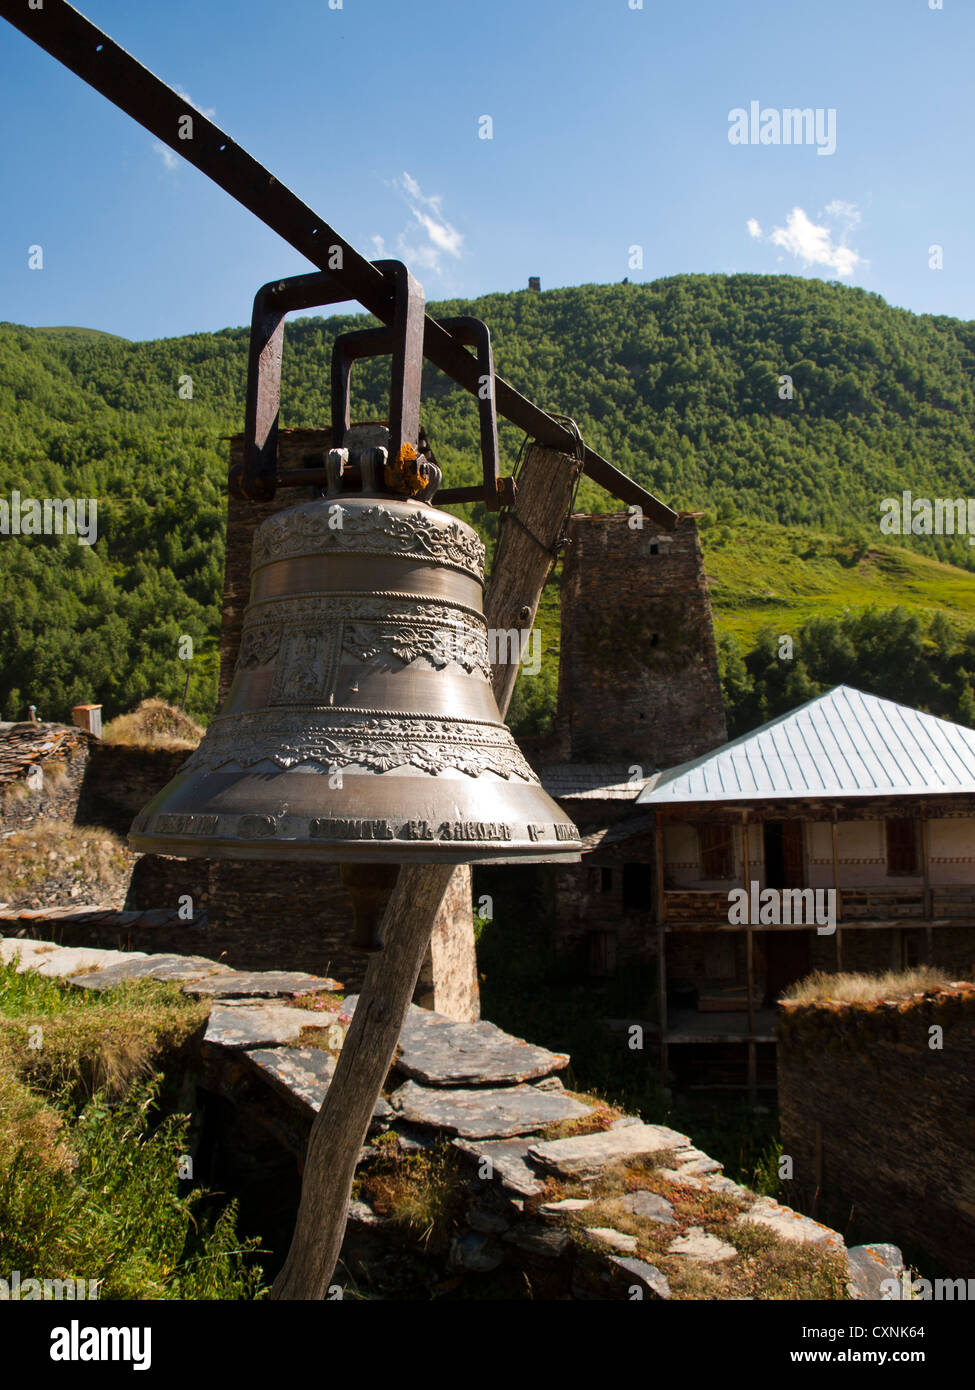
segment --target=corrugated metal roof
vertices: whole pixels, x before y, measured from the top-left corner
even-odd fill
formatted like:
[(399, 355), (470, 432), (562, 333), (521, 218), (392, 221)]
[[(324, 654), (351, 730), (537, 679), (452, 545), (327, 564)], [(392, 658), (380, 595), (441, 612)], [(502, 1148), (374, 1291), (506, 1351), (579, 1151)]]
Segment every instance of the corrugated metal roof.
[(634, 800), (650, 779), (646, 777), (629, 778), (634, 764), (584, 764), (566, 763), (537, 767), (538, 776), (545, 790), (556, 799)]
[(840, 686), (706, 755), (655, 775), (637, 799), (641, 805), (695, 802), (951, 793), (975, 793), (975, 731), (846, 686)]

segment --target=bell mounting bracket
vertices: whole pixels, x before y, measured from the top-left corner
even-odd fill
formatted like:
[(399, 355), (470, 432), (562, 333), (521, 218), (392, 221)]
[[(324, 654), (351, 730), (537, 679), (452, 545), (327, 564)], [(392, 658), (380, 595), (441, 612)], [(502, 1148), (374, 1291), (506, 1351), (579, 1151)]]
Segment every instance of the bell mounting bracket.
[[(281, 370), (285, 316), (289, 311), (340, 303), (350, 298), (346, 281), (334, 272), (321, 271), (266, 283), (256, 294), (253, 307), (248, 364), (243, 465), (231, 473), (230, 488), (233, 495), (254, 501), (271, 500), (278, 486), (308, 484), (323, 480), (323, 469), (302, 469), (279, 472), (277, 465), (277, 440), (280, 410)], [(419, 428), (419, 409), (425, 305), (424, 291), (401, 261), (381, 260), (373, 263), (390, 284), (393, 323), (383, 330), (392, 359), (389, 413), (389, 458), (397, 463), (404, 453), (415, 459)], [(347, 425), (347, 403), (343, 412), (333, 390), (333, 447), (340, 447)], [(333, 359), (333, 384), (336, 379), (336, 365)]]
[[(394, 492), (419, 494), (430, 502), (439, 480), (439, 471), (417, 456), (425, 307), (423, 290), (401, 261), (380, 260), (373, 263), (392, 286), (393, 324), (345, 333), (335, 339), (331, 364), (331, 417), (332, 449), (341, 448), (350, 425), (350, 388), (352, 363), (357, 360), (380, 355), (392, 355), (389, 408), (388, 482)], [(270, 501), (279, 486), (315, 485), (326, 480), (322, 468), (278, 469), (278, 436), (284, 321), (289, 311), (334, 304), (349, 299), (342, 280), (333, 272), (321, 271), (266, 283), (255, 295), (249, 350), (243, 464), (232, 471), (229, 488), (234, 496), (253, 501)], [(477, 391), (483, 480), (479, 485), (436, 490), (437, 503), (481, 500), (490, 511), (514, 501), (513, 480), (499, 477), (499, 455), (493, 354), (488, 324), (469, 315), (435, 320), (461, 345), (474, 347), (479, 386)], [(413, 486), (406, 480), (412, 465)]]

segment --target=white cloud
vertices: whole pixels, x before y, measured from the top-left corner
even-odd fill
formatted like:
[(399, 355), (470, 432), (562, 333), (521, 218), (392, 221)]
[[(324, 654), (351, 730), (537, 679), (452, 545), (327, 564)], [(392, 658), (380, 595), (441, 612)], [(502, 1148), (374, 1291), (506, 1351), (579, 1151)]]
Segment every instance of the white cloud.
[(835, 200), (826, 207), (826, 214), (832, 219), (841, 221), (844, 225), (838, 239), (830, 227), (824, 223), (814, 223), (800, 206), (794, 207), (787, 217), (785, 226), (776, 226), (766, 237), (754, 217), (748, 220), (748, 231), (753, 238), (761, 239), (786, 251), (805, 266), (818, 266), (830, 270), (840, 277), (850, 276), (856, 268), (868, 264), (858, 252), (846, 245), (846, 233), (860, 221), (860, 215), (855, 205)]
[[(152, 149), (161, 156), (166, 170), (175, 170), (181, 162), (177, 154), (165, 144), (157, 141), (153, 143)], [(177, 84), (173, 88), (186, 102), (193, 109), (209, 119), (215, 115), (215, 108), (201, 108), (188, 93)]]
[[(442, 208), (442, 195), (425, 195), (416, 179), (405, 170), (401, 178), (394, 180), (391, 185), (401, 194), (409, 209), (412, 220), (396, 237), (397, 254), (412, 267), (439, 273), (444, 256), (461, 258), (464, 235), (445, 218)], [(385, 239), (373, 234), (372, 241), (378, 259), (384, 253)]]
[(166, 168), (170, 170), (176, 169), (180, 161), (175, 153), (167, 146), (159, 142), (154, 142), (152, 149), (160, 155)]
[(862, 216), (855, 204), (836, 199), (827, 204), (825, 210), (826, 214), (845, 222), (848, 231), (857, 226), (862, 221)]

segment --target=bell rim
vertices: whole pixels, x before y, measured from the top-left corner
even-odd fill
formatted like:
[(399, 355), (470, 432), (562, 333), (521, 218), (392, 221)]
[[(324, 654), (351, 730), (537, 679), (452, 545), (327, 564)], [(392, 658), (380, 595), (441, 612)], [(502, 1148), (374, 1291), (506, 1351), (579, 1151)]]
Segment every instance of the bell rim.
[(332, 863), (443, 864), (460, 866), (464, 864), (507, 865), (581, 862), (582, 841), (547, 842), (544, 852), (540, 853), (538, 842), (524, 841), (524, 851), (519, 850), (517, 842), (481, 846), (468, 842), (442, 842), (443, 849), (435, 849), (431, 841), (415, 842), (416, 848), (410, 851), (410, 841), (396, 842), (396, 857), (376, 852), (376, 846), (389, 841), (279, 841), (255, 843), (227, 840), (204, 840), (188, 837), (163, 837), (145, 833), (134, 833), (127, 836), (128, 845), (136, 852), (178, 858), (194, 858), (227, 860), (242, 859), (275, 862)]

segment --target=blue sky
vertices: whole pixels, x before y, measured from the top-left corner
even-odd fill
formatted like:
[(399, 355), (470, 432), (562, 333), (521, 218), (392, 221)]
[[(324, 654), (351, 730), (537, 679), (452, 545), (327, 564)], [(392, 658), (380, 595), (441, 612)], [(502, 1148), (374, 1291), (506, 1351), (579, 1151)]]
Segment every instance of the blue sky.
[[(863, 287), (916, 311), (975, 318), (975, 275), (972, 262), (975, 5), (965, 0), (819, 0), (642, 0), (535, 0), (343, 0), (339, 10), (328, 0), (80, 0), (78, 8), (166, 81), (178, 87), (365, 254), (405, 258), (432, 300), (522, 287), (537, 273), (544, 288), (700, 271), (814, 274)], [(140, 340), (247, 323), (253, 292), (268, 278), (310, 270), (308, 262), (56, 61), (0, 19), (0, 184), (6, 194), (0, 228), (0, 319), (34, 325), (77, 324)], [(761, 113), (807, 108), (823, 113), (818, 143), (730, 143), (730, 112), (756, 104), (770, 139), (775, 123)], [(28, 270), (28, 247), (43, 247), (43, 270)], [(478, 138), (482, 116), (492, 117), (493, 139)], [(942, 247), (942, 269), (930, 268), (931, 246)]]

